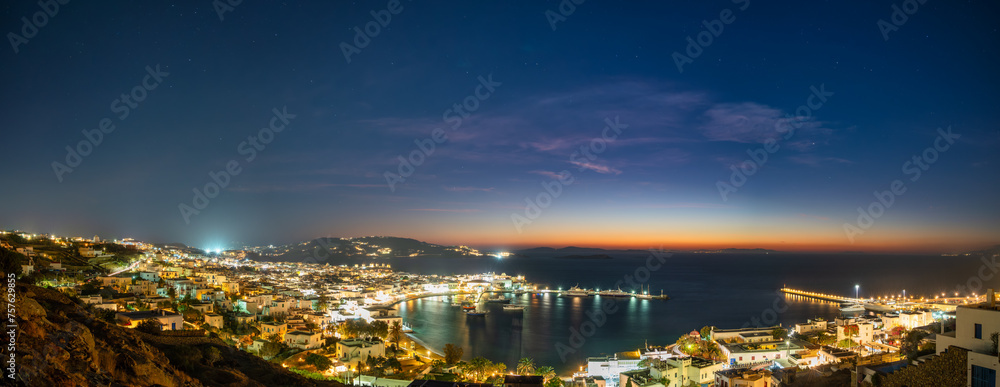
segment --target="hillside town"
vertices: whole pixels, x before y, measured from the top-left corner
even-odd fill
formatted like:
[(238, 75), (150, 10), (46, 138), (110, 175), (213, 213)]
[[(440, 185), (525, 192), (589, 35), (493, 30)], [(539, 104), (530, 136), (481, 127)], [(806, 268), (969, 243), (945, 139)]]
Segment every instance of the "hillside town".
[[(23, 281), (58, 290), (74, 299), (103, 321), (149, 334), (170, 337), (210, 337), (310, 378), (362, 385), (396, 387), (430, 382), (496, 385), (607, 387), (732, 386), (768, 387), (810, 385), (922, 385), (949, 378), (965, 382), (998, 368), (997, 337), (1000, 327), (1000, 307), (992, 290), (979, 297), (932, 300), (901, 298), (889, 303), (871, 299), (880, 312), (863, 309), (830, 320), (814, 319), (787, 326), (778, 325), (731, 328), (706, 326), (682, 336), (669, 345), (652, 346), (589, 358), (573, 375), (557, 375), (552, 367), (537, 365), (527, 357), (511, 368), (479, 357), (463, 362), (463, 348), (450, 344), (442, 348), (427, 348), (407, 333), (412, 332), (393, 305), (420, 297), (478, 295), (485, 293), (549, 292), (519, 276), (492, 273), (460, 275), (418, 275), (394, 270), (386, 263), (344, 265), (256, 261), (247, 258), (247, 251), (206, 252), (184, 246), (158, 246), (129, 239), (108, 241), (4, 231), (0, 236), (5, 271), (17, 271)], [(788, 297), (829, 297), (787, 289)], [(558, 293), (562, 297), (590, 296)], [(199, 354), (204, 359), (218, 354)]]

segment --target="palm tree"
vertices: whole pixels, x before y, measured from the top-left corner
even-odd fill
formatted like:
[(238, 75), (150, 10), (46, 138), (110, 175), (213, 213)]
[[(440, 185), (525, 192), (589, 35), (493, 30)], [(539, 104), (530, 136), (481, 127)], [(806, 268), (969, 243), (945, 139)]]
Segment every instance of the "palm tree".
[(552, 378), (556, 377), (556, 374), (554, 368), (550, 366), (544, 366), (536, 369), (535, 374), (543, 377), (544, 382), (548, 382)]
[(519, 375), (532, 375), (535, 371), (535, 365), (533, 359), (525, 357), (519, 360), (516, 366), (516, 373)]
[(489, 360), (483, 357), (476, 357), (464, 366), (466, 375), (472, 382), (481, 383), (486, 380), (486, 379), (492, 371), (493, 365)]
[(392, 324), (389, 330), (389, 340), (398, 344), (402, 337), (402, 329), (401, 324), (398, 320)]

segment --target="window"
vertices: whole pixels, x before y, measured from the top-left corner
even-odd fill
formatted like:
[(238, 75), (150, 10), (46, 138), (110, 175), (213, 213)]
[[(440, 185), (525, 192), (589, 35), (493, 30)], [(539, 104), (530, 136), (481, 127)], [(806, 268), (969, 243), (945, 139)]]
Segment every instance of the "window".
[(976, 323), (975, 326), (975, 330), (974, 335), (976, 339), (982, 339), (982, 324)]
[(996, 385), (996, 370), (975, 365), (972, 366), (971, 385), (973, 387), (982, 387), (989, 386), (991, 387)]

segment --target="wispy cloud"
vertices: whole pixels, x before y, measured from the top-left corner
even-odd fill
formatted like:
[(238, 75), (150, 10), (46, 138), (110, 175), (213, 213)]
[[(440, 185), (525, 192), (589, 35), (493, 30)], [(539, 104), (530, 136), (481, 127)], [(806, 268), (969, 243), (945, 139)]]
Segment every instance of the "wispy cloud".
[(582, 162), (574, 161), (570, 163), (578, 166), (582, 168), (588, 169), (602, 174), (613, 174), (617, 175), (622, 173), (622, 171), (613, 167), (608, 166), (590, 162)]
[(554, 172), (550, 171), (540, 170), (532, 170), (534, 171), (529, 171), (529, 173), (537, 174), (543, 176), (553, 179), (560, 179), (560, 177), (559, 173)]
[[(711, 141), (727, 141), (743, 143), (762, 143), (768, 140), (777, 139), (787, 133), (779, 130), (788, 127), (786, 123), (789, 119), (782, 110), (752, 102), (745, 102), (741, 103), (726, 103), (716, 104), (704, 112), (705, 122), (700, 128), (704, 136)], [(821, 128), (821, 123), (813, 119), (798, 118), (796, 122), (800, 127), (794, 130), (798, 132), (815, 130)]]

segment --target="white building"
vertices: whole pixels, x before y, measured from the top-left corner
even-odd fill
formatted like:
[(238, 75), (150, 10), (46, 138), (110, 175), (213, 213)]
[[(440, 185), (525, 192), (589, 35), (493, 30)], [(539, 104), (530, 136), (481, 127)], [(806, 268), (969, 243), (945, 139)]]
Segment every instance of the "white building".
[(163, 310), (152, 310), (150, 311), (124, 312), (116, 314), (116, 317), (121, 324), (130, 328), (134, 328), (143, 321), (153, 319), (159, 322), (162, 330), (184, 330), (183, 319), (181, 315), (173, 312), (167, 312)]
[(139, 277), (144, 280), (150, 281), (157, 282), (161, 279), (159, 272), (143, 271), (139, 273)]
[(285, 334), (287, 331), (287, 325), (284, 323), (260, 323), (260, 332), (261, 336), (266, 338), (276, 334), (283, 339)]
[(959, 306), (956, 310), (956, 331), (937, 335), (936, 344), (936, 351), (939, 355), (952, 346), (968, 349), (966, 386), (983, 386), (1000, 386), (997, 382), (996, 374), (1000, 367), (997, 356), (991, 354), (992, 350), (991, 333), (1000, 332), (1000, 307), (997, 303), (992, 288), (987, 292), (987, 303)]
[(881, 316), (882, 324), (882, 329), (886, 331), (890, 331), (897, 326), (901, 326), (900, 318), (899, 314), (891, 313)]
[(657, 380), (666, 379), (670, 381), (669, 386), (685, 386), (692, 382), (700, 385), (704, 385), (712, 383), (715, 376), (715, 372), (724, 369), (724, 363), (703, 358), (697, 357), (685, 357), (668, 359), (660, 361), (653, 359), (649, 360), (650, 364), (649, 374), (652, 379)]
[(607, 387), (617, 387), (619, 379), (621, 373), (634, 370), (641, 369), (638, 365), (640, 358), (637, 352), (616, 353), (614, 357), (591, 357), (587, 359), (587, 371), (586, 376), (590, 377), (597, 376), (603, 377), (606, 382)]
[[(874, 325), (869, 322), (861, 320), (855, 320), (843, 325), (837, 327), (837, 340), (838, 342), (845, 339), (849, 339), (863, 345), (873, 341), (874, 333)], [(849, 335), (847, 333), (848, 329), (853, 332)]]
[(320, 348), (322, 344), (321, 334), (319, 333), (297, 330), (286, 333), (284, 340), (287, 345), (294, 348), (299, 348), (305, 350)]
[(223, 325), (223, 317), (224, 316), (212, 313), (208, 313), (204, 315), (204, 320), (207, 325), (220, 329), (222, 329)]
[(794, 329), (795, 333), (800, 335), (804, 335), (808, 333), (826, 331), (828, 327), (828, 322), (824, 320), (810, 320), (804, 324), (795, 324)]
[(339, 361), (346, 363), (356, 363), (366, 361), (369, 357), (376, 356), (380, 357), (385, 355), (384, 350), (384, 343), (380, 341), (372, 341), (360, 339), (350, 339), (337, 342), (336, 347), (336, 355)]
[(919, 327), (926, 326), (934, 322), (932, 312), (928, 310), (922, 311), (907, 311), (899, 313), (899, 324), (910, 330)]
[(769, 370), (732, 369), (721, 371), (715, 373), (715, 381), (714, 385), (718, 387), (773, 387), (779, 385), (779, 381), (775, 379)]

